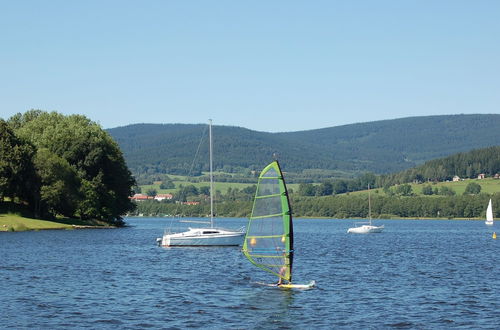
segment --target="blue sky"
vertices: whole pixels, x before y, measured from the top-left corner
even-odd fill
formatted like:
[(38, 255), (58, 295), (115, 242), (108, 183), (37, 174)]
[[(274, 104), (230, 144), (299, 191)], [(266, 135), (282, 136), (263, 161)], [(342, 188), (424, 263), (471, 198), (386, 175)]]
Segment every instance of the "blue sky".
[(216, 1), (110, 1), (5, 0), (0, 2), (0, 118), (8, 119), (13, 114), (34, 108), (68, 114), (83, 114), (107, 128), (137, 123), (205, 123), (211, 117), (216, 125), (242, 126), (254, 130), (271, 132), (307, 130), (353, 123), (416, 116), (469, 113), (500, 113), (500, 1), (448, 1), (402, 0), (384, 1)]

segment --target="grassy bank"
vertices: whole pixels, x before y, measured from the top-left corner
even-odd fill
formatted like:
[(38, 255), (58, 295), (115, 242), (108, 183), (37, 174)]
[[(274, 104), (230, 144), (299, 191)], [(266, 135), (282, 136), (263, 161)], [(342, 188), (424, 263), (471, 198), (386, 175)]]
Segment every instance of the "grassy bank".
[(104, 222), (96, 220), (84, 220), (59, 217), (55, 219), (47, 220), (42, 220), (34, 218), (31, 212), (25, 205), (16, 203), (9, 201), (0, 202), (0, 231), (18, 231), (37, 230), (70, 229), (93, 228), (115, 228)]
[(0, 214), (0, 231), (17, 231), (36, 230), (59, 229), (73, 229), (73, 226), (69, 224), (55, 222), (28, 218), (15, 214)]
[(18, 231), (41, 230), (65, 230), (89, 228), (115, 228), (105, 223), (98, 221), (82, 221), (78, 219), (66, 219), (68, 218), (57, 219), (53, 221), (42, 220), (26, 217), (16, 214), (6, 213), (8, 214), (0, 214), (0, 231)]

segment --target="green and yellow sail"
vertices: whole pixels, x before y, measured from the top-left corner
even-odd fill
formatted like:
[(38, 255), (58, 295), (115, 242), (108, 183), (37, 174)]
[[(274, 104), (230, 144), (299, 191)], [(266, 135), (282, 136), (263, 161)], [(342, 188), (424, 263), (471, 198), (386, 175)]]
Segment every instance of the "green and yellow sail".
[(248, 259), (256, 266), (277, 276), (290, 283), (292, 279), (293, 251), (293, 231), (292, 218), (288, 194), (283, 176), (278, 162), (274, 161), (263, 169), (259, 177), (258, 184), (251, 215), (249, 220), (243, 247), (243, 252)]

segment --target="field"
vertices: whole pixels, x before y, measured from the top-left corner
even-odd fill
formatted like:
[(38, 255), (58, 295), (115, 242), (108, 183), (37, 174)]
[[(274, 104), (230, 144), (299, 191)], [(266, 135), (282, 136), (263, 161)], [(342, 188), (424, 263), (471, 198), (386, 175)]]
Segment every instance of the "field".
[[(179, 176), (169, 175), (176, 187), (172, 189), (160, 189), (160, 183), (148, 185), (141, 185), (140, 187), (144, 195), (149, 189), (155, 189), (159, 195), (160, 194), (169, 193), (174, 194), (180, 186), (187, 186), (192, 185), (199, 189), (201, 187), (210, 185), (209, 181), (205, 182), (188, 182), (187, 177)], [(251, 186), (256, 185), (256, 183), (246, 183), (224, 182), (214, 182), (214, 189), (219, 191), (223, 194), (225, 194), (229, 188), (241, 190), (242, 189)], [(300, 184), (287, 184), (288, 190), (297, 190)]]
[[(456, 182), (446, 182), (411, 184), (414, 195), (423, 195), (422, 192), (423, 187), (430, 185), (433, 189), (436, 188), (447, 187), (453, 189), (457, 195), (463, 195), (467, 185), (472, 182), (479, 184), (481, 187), (481, 193), (493, 194), (494, 193), (500, 193), (500, 179), (486, 178), (481, 180), (475, 179), (468, 179)], [(176, 188), (170, 189), (160, 189), (160, 184), (145, 185), (141, 185), (142, 193), (146, 193), (149, 189), (155, 189), (159, 194), (166, 193), (175, 193), (178, 187), (192, 185), (198, 188), (205, 186), (209, 186), (209, 182), (201, 182), (193, 183), (188, 181), (186, 177), (180, 176), (175, 176), (171, 175), (170, 177), (172, 178)], [(241, 189), (255, 184), (250, 183), (214, 182), (215, 190), (221, 191), (222, 194), (225, 194), (229, 188), (242, 190)], [(297, 191), (299, 187), (299, 184), (287, 184), (288, 189), (291, 191)], [(383, 195), (385, 195), (383, 189), (379, 188), (377, 189), (373, 189), (372, 192)], [(364, 191), (353, 192), (349, 194), (363, 194), (367, 192), (366, 190)]]
[[(500, 179), (486, 178), (481, 180), (477, 179), (466, 179), (461, 181), (455, 182), (450, 181), (446, 182), (428, 183), (420, 183), (418, 184), (414, 183), (410, 184), (412, 188), (414, 195), (418, 196), (422, 196), (422, 189), (426, 186), (430, 185), (433, 189), (438, 188), (447, 187), (455, 191), (456, 195), (462, 195), (465, 190), (467, 185), (472, 182), (479, 184), (481, 187), (481, 193), (493, 194), (494, 193), (500, 193)], [(381, 195), (385, 195), (383, 189), (379, 188), (378, 189), (374, 189), (371, 191)], [(354, 192), (350, 194), (363, 194), (367, 193), (366, 189), (365, 191)]]

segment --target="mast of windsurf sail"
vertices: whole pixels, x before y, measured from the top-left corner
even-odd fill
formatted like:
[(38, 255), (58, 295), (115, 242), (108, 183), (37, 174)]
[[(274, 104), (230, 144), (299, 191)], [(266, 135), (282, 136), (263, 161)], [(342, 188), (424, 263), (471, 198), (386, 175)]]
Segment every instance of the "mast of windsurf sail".
[(293, 231), (292, 212), (287, 189), (284, 177), (279, 163), (277, 159), (275, 161), (277, 165), (282, 185), (282, 188), (284, 191), (282, 195), (282, 203), (284, 211), (284, 219), (285, 231), (288, 231), (288, 238), (286, 241), (285, 248), (287, 252), (288, 266), (288, 271), (289, 275), (288, 282), (291, 283), (292, 281), (292, 271), (294, 250), (293, 245), (293, 237), (294, 239)]
[(213, 120), (209, 119), (209, 167), (210, 187), (210, 218), (211, 228), (213, 228), (213, 176), (213, 161), (212, 140), (212, 121)]

